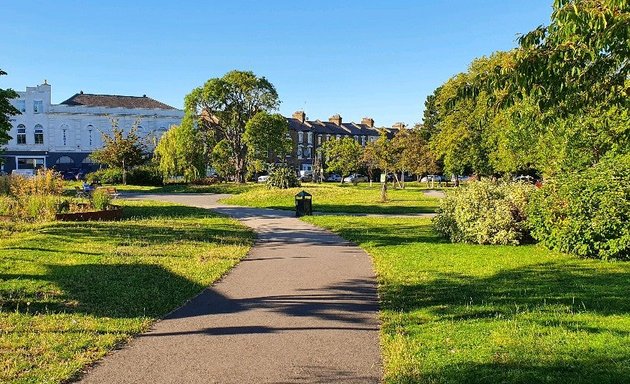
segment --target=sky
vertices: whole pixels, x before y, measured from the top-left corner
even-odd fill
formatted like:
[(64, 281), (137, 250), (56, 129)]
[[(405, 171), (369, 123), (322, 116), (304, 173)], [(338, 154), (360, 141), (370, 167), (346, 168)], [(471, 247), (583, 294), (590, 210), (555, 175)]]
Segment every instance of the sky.
[(377, 126), (390, 126), (398, 121), (411, 125), (421, 122), (425, 98), (452, 76), (466, 70), (472, 59), (516, 47), (516, 38), (542, 24), (549, 24), (552, 0), (420, 0), (346, 1), (312, 0), (134, 1), (30, 1), (0, 0), (0, 68), (9, 74), (0, 78), (0, 88), (12, 88), (19, 91), (47, 80), (52, 86), (52, 103), (59, 103), (78, 92), (140, 96), (145, 95), (182, 109), (185, 95), (211, 78), (221, 77), (230, 70), (250, 70), (274, 83), (281, 101), (279, 112), (288, 117), (297, 110), (304, 110), (310, 120), (325, 120), (338, 113), (346, 123), (371, 116)]

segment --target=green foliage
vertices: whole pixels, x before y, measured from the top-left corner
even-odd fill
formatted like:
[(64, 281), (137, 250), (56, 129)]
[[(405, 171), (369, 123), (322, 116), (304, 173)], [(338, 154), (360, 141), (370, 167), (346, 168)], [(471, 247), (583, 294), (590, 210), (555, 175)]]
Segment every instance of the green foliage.
[(163, 185), (163, 181), (162, 174), (159, 169), (157, 165), (153, 164), (149, 164), (135, 167), (128, 172), (127, 178), (127, 182), (134, 185), (149, 186), (159, 186)]
[(228, 180), (230, 176), (234, 175), (236, 171), (236, 167), (229, 144), (226, 140), (221, 140), (216, 144), (212, 150), (211, 157), (211, 164), (213, 168), (217, 173), (222, 180)]
[(326, 141), (322, 147), (323, 153), (326, 160), (325, 163), (327, 172), (337, 172), (341, 174), (343, 184), (343, 177), (350, 175), (353, 171), (357, 171), (361, 165), (363, 150), (362, 146), (350, 137), (344, 137), (340, 139)]
[(107, 210), (110, 204), (112, 198), (106, 190), (101, 188), (97, 188), (92, 192), (91, 196), (91, 200), (93, 208), (97, 210)]
[(91, 173), (87, 174), (86, 178), (89, 183), (98, 182), (105, 184), (121, 184), (123, 179), (123, 173), (122, 169), (118, 168), (104, 168)]
[(186, 118), (180, 126), (173, 126), (161, 137), (159, 142), (154, 151), (154, 159), (158, 162), (158, 166), (164, 180), (179, 176), (183, 176), (185, 181), (190, 181), (196, 179), (205, 174), (206, 164), (204, 144), (204, 137), (194, 126), (189, 118)]
[(148, 160), (146, 155), (147, 149), (146, 145), (140, 138), (138, 134), (138, 122), (134, 123), (130, 131), (125, 135), (124, 130), (118, 127), (118, 120), (112, 118), (112, 135), (102, 133), (103, 147), (93, 152), (90, 156), (96, 162), (106, 165), (111, 168), (118, 168), (123, 170), (123, 176), (126, 171), (132, 167), (144, 164)]
[(10, 188), (10, 194), (19, 198), (23, 196), (36, 195), (60, 195), (63, 191), (63, 178), (53, 170), (47, 169), (45, 170), (39, 170), (33, 177), (27, 177), (16, 175), (12, 175), (8, 177)]
[(243, 139), (248, 148), (248, 152), (250, 161), (258, 160), (263, 162), (278, 163), (276, 162), (284, 163), (286, 160), (286, 155), (291, 153), (292, 147), (292, 142), (289, 136), (289, 126), (286, 118), (279, 114), (270, 114), (265, 111), (261, 111), (252, 117), (246, 124)]
[(437, 160), (430, 148), (428, 141), (425, 137), (426, 133), (421, 126), (417, 126), (410, 130), (401, 130), (394, 138), (393, 145), (399, 148), (400, 154), (400, 169), (406, 171), (419, 175), (428, 174), (433, 174), (438, 171)]
[(4, 176), (0, 176), (0, 196), (3, 195), (7, 195), (10, 193), (11, 177), (11, 176), (6, 175)]
[[(0, 152), (3, 147), (11, 138), (8, 133), (11, 129), (11, 124), (10, 120), (11, 116), (20, 114), (20, 111), (18, 110), (10, 104), (10, 100), (18, 97), (18, 93), (11, 89), (4, 89), (0, 88)], [(0, 76), (6, 75), (7, 73), (0, 69)]]
[(527, 203), (534, 189), (531, 185), (523, 183), (498, 183), (487, 181), (470, 183), (447, 193), (441, 204), (434, 222), (437, 231), (454, 242), (461, 242), (481, 244), (489, 244), (518, 245), (529, 238), (526, 222)]
[(609, 158), (584, 171), (563, 175), (552, 181), (546, 182), (542, 189), (532, 199), (528, 221), (532, 232), (532, 236), (548, 247), (582, 257), (589, 257), (605, 259), (630, 259), (630, 155), (624, 155)]
[(16, 206), (17, 202), (14, 198), (9, 196), (0, 194), (0, 215), (5, 216), (9, 216), (14, 215), (17, 209)]
[(270, 173), (266, 184), (268, 188), (274, 188), (285, 189), (299, 187), (302, 185), (297, 177), (295, 170), (291, 167), (286, 165), (281, 165), (273, 168)]
[(185, 97), (185, 108), (186, 116), (195, 121), (199, 130), (218, 143), (224, 141), (223, 151), (227, 150), (227, 154), (234, 169), (234, 177), (237, 182), (243, 182), (247, 166), (247, 145), (243, 138), (248, 121), (261, 111), (268, 111), (276, 109), (280, 103), (275, 87), (265, 77), (258, 77), (251, 71), (229, 71), (223, 77), (209, 79), (202, 87), (196, 88)]

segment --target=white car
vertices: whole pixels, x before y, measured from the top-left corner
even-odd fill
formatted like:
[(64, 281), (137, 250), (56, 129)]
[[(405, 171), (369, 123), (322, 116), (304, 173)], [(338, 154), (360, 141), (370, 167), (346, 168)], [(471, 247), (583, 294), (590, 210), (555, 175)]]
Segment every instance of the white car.
[(439, 175), (427, 175), (429, 176), (422, 177), (420, 181), (423, 182), (439, 182), (443, 181), (443, 177)]
[(344, 177), (344, 182), (349, 183), (367, 182), (368, 180), (369, 179), (365, 176), (358, 174), (353, 174), (349, 176), (345, 178)]
[(329, 182), (340, 182), (341, 180), (341, 176), (337, 174), (330, 174), (325, 180)]
[(262, 175), (264, 176), (259, 176), (257, 180), (258, 183), (266, 183), (269, 178), (269, 175)]

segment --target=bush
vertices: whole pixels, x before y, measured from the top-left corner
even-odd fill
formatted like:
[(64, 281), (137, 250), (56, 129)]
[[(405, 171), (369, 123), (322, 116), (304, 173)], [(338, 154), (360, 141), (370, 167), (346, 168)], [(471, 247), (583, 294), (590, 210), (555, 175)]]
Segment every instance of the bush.
[(10, 176), (0, 176), (0, 196), (3, 195), (8, 195), (10, 192)]
[(88, 183), (99, 182), (105, 184), (122, 184), (123, 174), (122, 169), (116, 168), (107, 168), (105, 169), (101, 169), (94, 172), (88, 174), (86, 177)]
[(521, 183), (498, 183), (487, 181), (473, 182), (447, 193), (447, 195), (442, 201), (434, 221), (435, 227), (438, 232), (447, 237), (453, 242), (463, 242), (481, 244), (506, 244), (516, 245), (528, 240), (529, 236), (526, 221), (527, 202), (535, 188), (529, 184)]
[(269, 177), (267, 181), (267, 188), (275, 188), (286, 189), (301, 186), (300, 182), (297, 177), (296, 173), (291, 167), (287, 166), (277, 166), (270, 172)]
[(17, 197), (32, 195), (60, 195), (63, 191), (63, 180), (61, 176), (53, 170), (48, 169), (46, 170), (39, 170), (33, 177), (26, 177), (18, 175), (12, 175), (8, 177), (9, 183), (10, 194)]
[(563, 175), (550, 182), (545, 183), (542, 189), (535, 194), (530, 205), (528, 222), (533, 237), (549, 248), (582, 257), (590, 257), (604, 259), (630, 259), (630, 154), (603, 160), (594, 167), (578, 173)]
[(47, 221), (55, 219), (55, 214), (59, 212), (64, 199), (62, 197), (53, 195), (24, 195), (17, 199), (17, 204), (18, 218), (22, 220), (31, 221)]
[(12, 215), (15, 213), (17, 205), (17, 201), (13, 198), (9, 196), (4, 195), (0, 195), (0, 215), (6, 216), (8, 215)]
[(92, 205), (96, 210), (106, 210), (110, 204), (112, 198), (109, 193), (104, 189), (100, 188), (94, 190), (91, 197)]
[(139, 166), (132, 169), (127, 172), (127, 183), (129, 184), (147, 186), (159, 186), (163, 185), (163, 177), (157, 166), (151, 165), (146, 165), (142, 166)]

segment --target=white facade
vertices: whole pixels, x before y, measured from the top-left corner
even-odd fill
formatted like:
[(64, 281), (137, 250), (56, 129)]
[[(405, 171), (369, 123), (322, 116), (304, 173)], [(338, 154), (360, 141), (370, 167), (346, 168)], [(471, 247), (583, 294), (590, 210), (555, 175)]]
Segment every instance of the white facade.
[[(35, 87), (27, 87), (25, 92), (18, 92), (19, 97), (10, 102), (23, 113), (11, 118), (12, 128), (9, 133), (12, 138), (5, 147), (5, 151), (2, 155), (5, 159), (4, 169), (9, 172), (13, 169), (30, 168), (34, 165), (48, 167), (58, 166), (89, 169), (91, 165), (87, 156), (94, 150), (102, 147), (101, 133), (112, 134), (112, 119), (118, 120), (118, 128), (128, 131), (137, 123), (139, 135), (145, 139), (150, 148), (156, 143), (160, 136), (173, 125), (180, 124), (183, 116), (183, 111), (176, 109), (154, 108), (134, 108), (55, 104), (51, 104), (51, 86), (45, 83)], [(124, 99), (126, 96), (114, 96)]]

